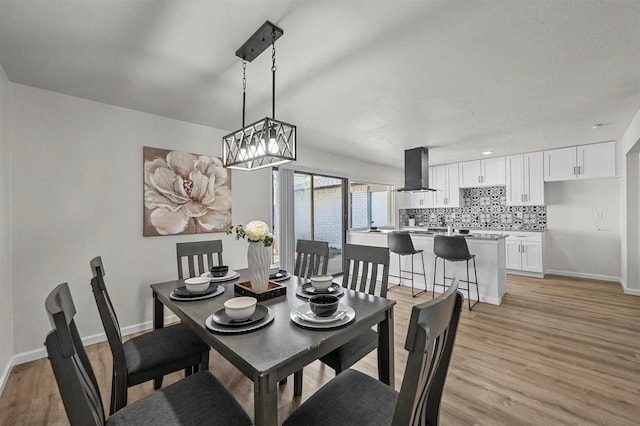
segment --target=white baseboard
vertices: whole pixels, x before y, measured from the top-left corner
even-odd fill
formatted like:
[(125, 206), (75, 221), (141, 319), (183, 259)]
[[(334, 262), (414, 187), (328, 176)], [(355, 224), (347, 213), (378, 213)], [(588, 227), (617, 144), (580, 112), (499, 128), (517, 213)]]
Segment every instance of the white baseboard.
[(625, 294), (633, 295), (636, 296), (640, 296), (640, 289), (632, 289), (628, 288), (625, 281), (624, 280), (620, 280), (620, 283), (622, 287)]
[(545, 271), (550, 274), (573, 277), (580, 278), (591, 279), (604, 281), (615, 282), (620, 284), (622, 288), (624, 293), (629, 295), (640, 296), (640, 289), (632, 289), (628, 288), (625, 282), (619, 277), (603, 275), (580, 273), (568, 271), (550, 270)]
[[(2, 394), (11, 372), (14, 366), (33, 361), (47, 357), (46, 347), (43, 347), (29, 351), (13, 355), (5, 366), (0, 377), (0, 396)], [(151, 329), (153, 325), (152, 321), (145, 322), (125, 327), (121, 329), (121, 334), (125, 336), (147, 330)], [(106, 333), (99, 333), (93, 335), (82, 337), (83, 346), (86, 346), (106, 341)], [(171, 323), (180, 320), (173, 314), (165, 317), (165, 324)]]
[(544, 278), (544, 273), (533, 272), (517, 270), (507, 269), (506, 272), (508, 274), (524, 276), (532, 277), (537, 278)]
[(620, 277), (604, 275), (584, 273), (577, 272), (571, 271), (567, 271), (547, 269), (546, 272), (548, 274), (558, 275), (579, 278), (607, 281), (619, 283), (621, 282)]

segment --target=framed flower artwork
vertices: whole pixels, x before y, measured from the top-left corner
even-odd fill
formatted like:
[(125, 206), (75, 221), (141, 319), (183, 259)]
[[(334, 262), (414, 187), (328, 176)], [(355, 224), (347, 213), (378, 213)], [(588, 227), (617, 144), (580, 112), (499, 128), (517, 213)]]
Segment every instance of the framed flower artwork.
[(231, 225), (231, 207), (232, 203), (231, 172), (224, 168), (220, 158), (150, 147), (143, 147), (144, 177), (144, 199), (143, 236), (151, 236), (225, 232)]

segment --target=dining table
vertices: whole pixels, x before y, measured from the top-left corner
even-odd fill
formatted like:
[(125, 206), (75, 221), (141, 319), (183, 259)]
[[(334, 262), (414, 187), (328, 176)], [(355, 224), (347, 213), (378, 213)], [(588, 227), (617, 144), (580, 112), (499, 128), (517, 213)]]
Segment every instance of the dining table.
[(333, 327), (319, 328), (313, 323), (306, 324), (291, 313), (308, 302), (299, 288), (309, 283), (307, 279), (287, 274), (287, 278), (276, 284), (286, 287), (286, 294), (259, 302), (258, 305), (267, 308), (269, 322), (259, 328), (242, 332), (215, 332), (211, 326), (211, 316), (224, 310), (224, 301), (237, 296), (235, 285), (250, 280), (247, 269), (238, 270), (235, 279), (219, 283), (215, 297), (199, 298), (192, 300), (176, 300), (174, 291), (184, 286), (184, 280), (174, 280), (150, 285), (153, 293), (153, 324), (155, 329), (164, 327), (165, 306), (254, 383), (254, 425), (278, 425), (278, 383), (310, 363), (338, 348), (368, 329), (377, 325), (379, 338), (377, 352), (379, 379), (394, 388), (394, 335), (393, 308), (395, 301), (358, 291), (341, 288), (340, 303), (351, 308), (355, 316), (347, 318), (349, 322)]

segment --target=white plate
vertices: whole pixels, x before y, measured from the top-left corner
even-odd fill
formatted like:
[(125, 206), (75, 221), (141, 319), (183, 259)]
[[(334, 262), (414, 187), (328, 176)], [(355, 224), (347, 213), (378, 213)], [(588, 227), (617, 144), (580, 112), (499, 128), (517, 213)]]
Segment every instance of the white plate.
[[(315, 323), (304, 320), (295, 309), (290, 312), (290, 318), (293, 323), (303, 328), (319, 330), (326, 329), (331, 329), (345, 326), (353, 321), (356, 315), (355, 311), (349, 306), (341, 305), (346, 307), (346, 312), (340, 319), (329, 322)], [(298, 309), (305, 312), (304, 304)]]
[(298, 317), (307, 322), (320, 324), (325, 323), (329, 323), (333, 322), (338, 321), (344, 317), (348, 311), (347, 306), (343, 304), (339, 304), (336, 312), (329, 316), (323, 317), (316, 316), (312, 311), (308, 302), (304, 304), (299, 306), (293, 311)]
[(225, 276), (219, 277), (213, 277), (210, 272), (208, 272), (201, 274), (202, 277), (206, 277), (210, 279), (211, 282), (223, 282), (232, 280), (236, 278), (240, 275), (237, 271), (229, 270)]

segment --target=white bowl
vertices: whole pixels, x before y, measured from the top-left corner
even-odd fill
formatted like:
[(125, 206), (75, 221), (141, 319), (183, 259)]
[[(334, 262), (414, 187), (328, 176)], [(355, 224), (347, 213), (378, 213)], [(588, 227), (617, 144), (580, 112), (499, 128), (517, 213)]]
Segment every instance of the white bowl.
[(228, 300), (224, 302), (225, 312), (231, 319), (237, 321), (241, 321), (246, 319), (250, 317), (254, 312), (256, 308), (257, 299), (253, 297), (246, 297), (236, 297)]
[(280, 271), (280, 269), (279, 265), (273, 264), (271, 264), (269, 270), (269, 275), (272, 276)]
[(332, 275), (314, 275), (310, 277), (312, 287), (317, 290), (327, 290), (331, 286), (333, 277)]
[(209, 277), (195, 277), (184, 280), (185, 286), (188, 292), (198, 292), (205, 291), (209, 287), (210, 281)]

